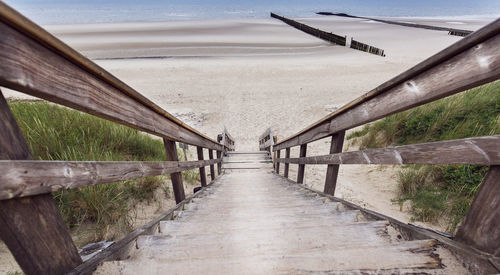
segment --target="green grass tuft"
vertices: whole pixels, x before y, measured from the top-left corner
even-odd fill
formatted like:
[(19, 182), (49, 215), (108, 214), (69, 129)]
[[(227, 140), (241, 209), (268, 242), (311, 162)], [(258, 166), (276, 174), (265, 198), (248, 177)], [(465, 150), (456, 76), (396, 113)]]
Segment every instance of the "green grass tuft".
[[(162, 141), (151, 137), (136, 130), (80, 112), (41, 101), (30, 102), (26, 101), (10, 101), (9, 105), (17, 121), (35, 159), (44, 160), (103, 161), (166, 161), (165, 151)], [(167, 195), (169, 188), (166, 182), (167, 176), (157, 176), (123, 182), (92, 186), (71, 190), (66, 190), (53, 193), (55, 199), (66, 223), (71, 228), (86, 222), (96, 223), (96, 240), (102, 239), (110, 225), (130, 226), (129, 214), (136, 202), (153, 200), (155, 190), (161, 187)], [(197, 172), (188, 171), (187, 181), (192, 181), (192, 174)]]
[[(400, 113), (388, 117), (366, 126), (360, 131), (352, 133), (348, 138), (357, 138), (361, 149), (386, 147), (392, 145), (402, 145), (479, 136), (493, 135), (500, 134), (500, 82), (495, 82)], [(398, 200), (401, 204), (406, 200), (411, 200), (414, 219), (429, 222), (434, 222), (446, 217), (448, 226), (447, 231), (454, 232), (468, 210), (478, 188), (487, 172), (487, 167), (474, 165), (436, 165), (432, 166), (411, 165), (404, 167), (398, 176), (400, 194)]]

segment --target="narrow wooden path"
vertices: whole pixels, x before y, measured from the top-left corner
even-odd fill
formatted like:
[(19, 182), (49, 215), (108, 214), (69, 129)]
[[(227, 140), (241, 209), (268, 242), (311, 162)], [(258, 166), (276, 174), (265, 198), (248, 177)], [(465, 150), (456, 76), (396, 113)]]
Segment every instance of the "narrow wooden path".
[[(437, 242), (432, 240), (400, 241), (396, 230), (383, 220), (370, 220), (358, 210), (352, 210), (341, 203), (332, 201), (272, 173), (272, 166), (258, 169), (247, 163), (249, 169), (237, 169), (219, 178), (197, 198), (193, 199), (175, 219), (161, 222), (159, 231), (152, 235), (145, 235), (138, 238), (136, 246), (129, 259), (121, 261), (105, 262), (95, 274), (295, 274), (316, 272), (370, 274), (419, 273), (444, 274), (450, 271), (443, 268), (442, 259), (437, 252)], [(265, 161), (266, 154), (234, 154), (224, 159), (231, 167), (236, 159), (245, 160)]]

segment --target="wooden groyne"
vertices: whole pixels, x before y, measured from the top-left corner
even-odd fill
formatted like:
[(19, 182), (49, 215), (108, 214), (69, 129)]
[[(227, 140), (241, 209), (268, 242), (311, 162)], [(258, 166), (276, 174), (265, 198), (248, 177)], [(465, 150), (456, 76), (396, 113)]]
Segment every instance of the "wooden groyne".
[[(341, 46), (347, 46), (347, 37), (338, 35), (318, 29), (296, 21), (271, 13), (271, 17), (278, 19), (296, 28), (319, 38)], [(350, 48), (370, 53), (381, 56), (385, 57), (384, 50), (378, 48), (355, 40), (351, 38), (350, 44)]]
[(327, 15), (353, 18), (366, 19), (374, 21), (383, 23), (403, 26), (408, 27), (419, 28), (440, 31), (447, 31), (449, 35), (461, 36), (464, 37), (468, 35), (474, 31), (458, 29), (443, 27), (428, 25), (412, 23), (401, 22), (388, 20), (378, 19), (374, 18), (357, 16), (351, 15), (344, 13), (319, 12), (318, 12), (316, 14), (323, 15)]
[(350, 48), (354, 49), (359, 50), (373, 54), (378, 55), (385, 57), (384, 50), (378, 48), (355, 40), (351, 38)]
[(315, 36), (322, 39), (338, 45), (345, 46), (346, 46), (346, 37), (344, 36), (337, 35), (330, 32), (326, 32), (316, 28), (314, 28), (302, 23), (286, 18), (273, 13), (271, 13), (271, 17), (278, 19), (286, 23), (287, 24), (307, 33)]

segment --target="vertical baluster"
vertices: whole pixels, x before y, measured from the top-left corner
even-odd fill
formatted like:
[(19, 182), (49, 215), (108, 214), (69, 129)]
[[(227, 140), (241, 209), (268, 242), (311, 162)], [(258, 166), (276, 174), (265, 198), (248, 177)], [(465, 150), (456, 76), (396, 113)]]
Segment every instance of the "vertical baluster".
[[(171, 173), (170, 176), (172, 184), (175, 199), (177, 204), (184, 200), (185, 198), (185, 194), (181, 172), (176, 172), (178, 173)], [(164, 138), (163, 141), (164, 141), (164, 145), (166, 152), (166, 156), (168, 161), (178, 161), (178, 155), (177, 151), (176, 142)]]
[[(302, 184), (304, 179), (305, 165), (306, 164), (299, 164), (298, 166), (297, 183)], [(307, 145), (308, 144), (302, 144), (300, 147), (300, 153), (299, 157), (306, 157)]]
[[(207, 186), (206, 179), (205, 167), (203, 166), (199, 168), (200, 178), (202, 188), (203, 187)], [(198, 160), (204, 160), (203, 151), (203, 147), (198, 146), (197, 148), (197, 152)]]
[[(288, 178), (289, 170), (289, 163), (285, 163), (284, 166), (284, 177)], [(285, 153), (285, 158), (290, 158), (290, 148), (286, 148)]]
[(282, 150), (277, 150), (276, 155), (276, 164), (275, 166), (276, 170), (275, 168), (276, 174), (280, 175), (279, 174), (279, 171), (280, 167), (279, 169), (280, 163), (279, 164), (278, 160), (280, 157), (280, 151)]
[[(336, 186), (339, 168), (339, 165), (334, 164), (332, 165), (328, 165), (327, 171), (324, 188), (324, 193), (334, 195)], [(331, 141), (330, 154), (338, 153), (342, 152), (343, 144), (344, 143), (345, 131), (342, 131), (333, 135), (332, 136)]]
[[(215, 181), (215, 171), (214, 166), (212, 163), (210, 166), (210, 174), (212, 182), (214, 179)], [(213, 160), (213, 151), (212, 149), (208, 149), (209, 155), (209, 159), (212, 160)]]

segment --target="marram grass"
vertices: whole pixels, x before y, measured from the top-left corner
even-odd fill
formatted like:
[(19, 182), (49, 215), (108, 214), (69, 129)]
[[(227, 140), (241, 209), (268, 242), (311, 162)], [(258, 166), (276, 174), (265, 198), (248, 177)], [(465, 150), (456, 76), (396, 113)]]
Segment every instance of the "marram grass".
[[(16, 101), (9, 101), (10, 107), (35, 159), (42, 160), (103, 161), (162, 161), (166, 159), (164, 147), (162, 141), (133, 129), (80, 112), (41, 101)], [(130, 229), (130, 213), (134, 205), (140, 201), (153, 199), (155, 190), (161, 188), (167, 194), (170, 188), (166, 180), (169, 176), (157, 176), (123, 182), (98, 185), (70, 190), (66, 190), (53, 193), (54, 198), (68, 227), (72, 228), (88, 222), (95, 224), (96, 228), (95, 240), (102, 239), (111, 225), (118, 225), (125, 230)], [(187, 181), (192, 182), (199, 178), (197, 171), (191, 170), (183, 173)]]
[[(500, 134), (500, 82), (493, 82), (450, 97), (439, 100), (401, 113), (395, 114), (366, 126), (361, 130), (353, 133), (346, 139), (359, 138), (355, 141), (360, 145), (360, 149), (385, 147), (392, 145), (402, 145), (479, 136), (483, 136)], [(466, 213), (487, 171), (487, 167), (475, 165), (406, 165), (398, 174), (399, 188), (399, 203), (410, 200), (414, 219), (429, 222), (436, 222), (445, 223), (449, 232), (454, 232)]]

